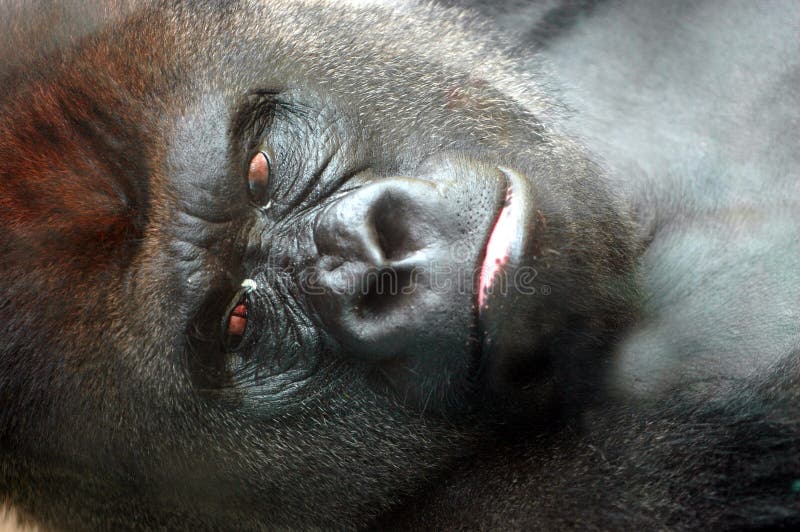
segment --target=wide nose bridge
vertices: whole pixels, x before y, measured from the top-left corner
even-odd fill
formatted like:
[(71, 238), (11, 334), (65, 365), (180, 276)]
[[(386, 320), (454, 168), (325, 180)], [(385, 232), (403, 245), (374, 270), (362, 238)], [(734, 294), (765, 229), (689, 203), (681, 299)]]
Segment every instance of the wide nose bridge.
[(337, 290), (347, 280), (349, 286), (360, 281), (360, 277), (376, 270), (407, 270), (430, 259), (429, 255), (436, 252), (435, 248), (449, 239), (438, 226), (445, 219), (437, 184), (425, 180), (404, 178), (388, 178), (361, 187), (334, 200), (312, 216), (303, 217), (284, 224), (270, 234), (266, 257), (262, 255), (262, 246), (253, 246), (251, 260), (259, 265), (255, 269), (281, 274), (294, 273), (302, 286), (313, 280), (312, 292), (321, 288)]
[(425, 180), (402, 178), (388, 178), (364, 186), (338, 199), (324, 209), (314, 222), (313, 239), (317, 256), (301, 281), (308, 299), (319, 321), (339, 340), (350, 355), (376, 357), (376, 352), (388, 357), (399, 354), (400, 343), (391, 339), (421, 327), (417, 321), (425, 314), (425, 302), (432, 303), (432, 296), (427, 277), (428, 266), (447, 255), (444, 246), (450, 239), (446, 223), (450, 216), (445, 210), (438, 185)]
[(395, 178), (370, 184), (346, 196), (327, 207), (317, 219), (314, 229), (314, 241), (321, 266), (325, 263), (359, 263), (371, 268), (400, 267), (401, 263), (413, 261), (413, 256), (435, 245), (442, 235), (438, 235), (437, 219), (442, 213), (437, 207), (439, 200), (439, 190), (434, 183), (416, 179)]

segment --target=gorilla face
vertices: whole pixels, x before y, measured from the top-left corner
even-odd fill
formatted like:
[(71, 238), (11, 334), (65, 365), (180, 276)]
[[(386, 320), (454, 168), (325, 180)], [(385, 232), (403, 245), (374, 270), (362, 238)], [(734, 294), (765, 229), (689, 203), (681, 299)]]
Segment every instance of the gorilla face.
[(532, 80), (512, 72), (508, 59), (444, 12), (402, 4), (396, 7), (283, 1), (217, 6), (196, 4), (136, 9), (57, 53), (21, 62), (3, 76), (0, 153), (2, 246), (0, 291), (3, 488), (21, 508), (57, 526), (220, 526), (235, 518), (238, 526), (349, 526), (365, 523), (473, 445), (495, 419), (524, 412), (533, 421), (566, 402), (583, 400), (578, 386), (561, 387), (581, 367), (593, 372), (607, 340), (627, 321), (636, 246), (629, 217), (580, 146), (559, 132), (554, 122), (561, 111)]
[[(613, 285), (630, 271), (629, 231), (619, 208), (590, 163), (575, 145), (554, 133), (534, 113), (554, 113), (542, 96), (519, 95), (511, 88), (521, 81), (504, 72), (479, 71), (479, 57), (454, 49), (445, 63), (418, 42), (449, 42), (413, 20), (427, 18), (418, 12), (392, 15), (412, 25), (404, 31), (385, 22), (367, 31), (383, 14), (377, 7), (358, 11), (357, 21), (330, 7), (309, 12), (306, 5), (303, 19), (284, 29), (284, 16), (256, 12), (242, 35), (223, 35), (238, 42), (237, 64), (206, 63), (203, 57), (191, 57), (191, 66), (213, 80), (237, 80), (221, 88), (198, 90), (172, 125), (165, 173), (176, 202), (168, 209), (197, 219), (168, 221), (192, 237), (172, 238), (165, 271), (176, 271), (162, 290), (185, 286), (186, 308), (201, 309), (193, 327), (202, 341), (192, 349), (203, 388), (233, 388), (255, 403), (286, 385), (288, 367), (304, 376), (317, 375), (319, 364), (345, 360), (370, 382), (368, 387), (413, 407), (456, 414), (477, 404), (466, 396), (497, 392), (532, 365), (532, 356), (566, 328), (606, 329), (622, 312)], [(219, 351), (217, 337), (229, 327), (231, 310), (239, 308), (236, 348)], [(361, 36), (342, 45), (341, 28), (351, 23)], [(309, 44), (288, 54), (279, 46), (291, 37)], [(246, 277), (258, 287), (244, 296), (237, 291)], [(566, 288), (582, 293), (579, 303), (565, 296)], [(595, 315), (606, 316), (601, 323), (587, 323)]]

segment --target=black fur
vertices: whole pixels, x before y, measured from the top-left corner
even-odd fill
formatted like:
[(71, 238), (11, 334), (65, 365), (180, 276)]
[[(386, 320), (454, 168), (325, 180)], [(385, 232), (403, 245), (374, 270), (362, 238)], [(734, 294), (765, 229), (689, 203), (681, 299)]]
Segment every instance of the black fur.
[[(0, 4), (0, 497), (30, 521), (55, 529), (617, 529), (762, 529), (800, 525), (800, 78), (800, 10), (791, 0), (773, 7), (740, 3), (442, 1), (445, 5), (277, 0), (270, 2), (129, 2)], [(390, 315), (381, 299), (361, 315), (327, 294), (315, 300), (297, 269), (318, 264), (321, 254), (351, 266), (370, 190), (394, 201), (380, 204), (398, 246), (432, 249), (453, 236), (470, 254), (482, 246), (491, 179), (499, 165), (521, 173), (533, 187), (536, 288), (546, 287), (494, 324), (523, 348), (492, 352), (475, 329), (472, 292), (417, 302)], [(231, 354), (219, 348), (220, 321), (244, 277), (255, 279), (243, 349)], [(257, 150), (266, 148), (274, 160), (270, 210), (252, 204), (243, 175)], [(368, 335), (374, 314), (386, 327)], [(413, 194), (433, 184), (440, 194)]]

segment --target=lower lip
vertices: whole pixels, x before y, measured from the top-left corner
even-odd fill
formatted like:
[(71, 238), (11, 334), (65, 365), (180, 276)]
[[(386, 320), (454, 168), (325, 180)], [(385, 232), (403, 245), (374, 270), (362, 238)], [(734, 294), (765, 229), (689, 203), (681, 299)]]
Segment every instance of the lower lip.
[(498, 277), (503, 271), (508, 262), (512, 252), (512, 247), (519, 238), (519, 230), (522, 216), (518, 209), (514, 209), (513, 190), (509, 186), (505, 204), (498, 216), (487, 243), (486, 248), (486, 254), (481, 269), (478, 293), (478, 302), (479, 308), (486, 308), (487, 297), (491, 294), (492, 288)]

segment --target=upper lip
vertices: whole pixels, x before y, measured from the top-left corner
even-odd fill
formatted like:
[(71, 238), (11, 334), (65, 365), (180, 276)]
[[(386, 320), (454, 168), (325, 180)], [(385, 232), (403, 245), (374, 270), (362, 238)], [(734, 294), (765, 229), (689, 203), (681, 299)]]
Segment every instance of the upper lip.
[(477, 302), (479, 310), (483, 310), (489, 290), (498, 274), (503, 274), (506, 267), (515, 265), (519, 257), (520, 242), (525, 237), (521, 229), (525, 222), (524, 204), (522, 197), (525, 192), (525, 186), (520, 182), (520, 176), (504, 167), (498, 167), (504, 182), (502, 201), (494, 217), (484, 249), (480, 266), (479, 279), (477, 291)]
[[(500, 333), (503, 325), (513, 313), (518, 311), (516, 298), (513, 293), (516, 271), (525, 264), (525, 255), (528, 240), (527, 233), (531, 225), (531, 186), (524, 176), (508, 168), (500, 166), (498, 168), (506, 183), (504, 200), (495, 217), (484, 251), (476, 297), (478, 322), (478, 332), (481, 338), (481, 351), (485, 351), (495, 341), (487, 335)], [(502, 262), (496, 266), (490, 262), (499, 258), (494, 255), (499, 252), (490, 248), (496, 242), (502, 253)], [(508, 226), (498, 228), (503, 234), (497, 233), (498, 227), (504, 216), (508, 216)], [(482, 294), (492, 280), (496, 290), (490, 293)], [(484, 277), (483, 269), (488, 267), (491, 277)], [(496, 279), (499, 274), (507, 277), (500, 282)]]

